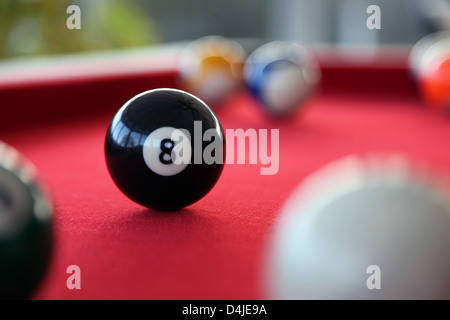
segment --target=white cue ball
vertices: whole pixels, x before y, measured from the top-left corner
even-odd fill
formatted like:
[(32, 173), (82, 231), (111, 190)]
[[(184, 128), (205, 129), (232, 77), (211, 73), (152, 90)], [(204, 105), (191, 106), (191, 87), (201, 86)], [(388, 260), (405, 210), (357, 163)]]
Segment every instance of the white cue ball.
[[(400, 156), (361, 158), (351, 156), (330, 164), (313, 174), (302, 183), (287, 202), (276, 224), (268, 256), (269, 260), (266, 281), (271, 299), (450, 299), (450, 202), (446, 188), (442, 182), (437, 183), (435, 178), (410, 164)], [(372, 266), (379, 269), (375, 271)]]

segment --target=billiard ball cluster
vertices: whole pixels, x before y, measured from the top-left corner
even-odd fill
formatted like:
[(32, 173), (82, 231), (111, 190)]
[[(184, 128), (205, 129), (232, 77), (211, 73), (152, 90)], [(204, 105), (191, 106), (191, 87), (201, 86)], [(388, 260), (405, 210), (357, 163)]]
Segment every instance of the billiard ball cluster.
[(10, 146), (0, 141), (0, 299), (22, 299), (30, 297), (42, 278), (50, 259), (52, 244), (52, 207), (44, 187), (38, 179), (35, 167), (16, 150)]
[[(291, 197), (280, 214), (273, 236), (268, 261), (267, 281), (271, 299), (448, 299), (450, 284), (450, 256), (447, 252), (450, 241), (450, 200), (443, 188), (400, 157), (361, 158), (351, 157), (330, 164), (307, 179)], [(157, 89), (145, 92), (131, 99), (117, 112), (108, 129), (105, 144), (106, 162), (112, 178), (122, 192), (139, 204), (156, 210), (176, 210), (194, 203), (211, 190), (222, 172), (223, 163), (195, 162), (193, 152), (198, 149), (201, 155), (208, 147), (208, 139), (196, 145), (196, 122), (200, 129), (199, 136), (204, 136), (208, 130), (212, 130), (221, 155), (225, 153), (225, 143), (220, 122), (205, 102), (188, 92), (174, 89)], [(286, 42), (270, 42), (256, 49), (247, 59), (242, 70), (243, 49), (231, 41), (217, 37), (208, 37), (191, 44), (182, 55), (180, 76), (187, 88), (215, 105), (238, 88), (242, 78), (250, 91), (268, 113), (276, 117), (292, 115), (314, 91), (320, 81), (320, 70), (317, 63), (307, 49), (299, 44)], [(426, 77), (430, 61), (440, 61), (420, 53), (420, 62), (414, 63), (413, 75), (422, 83)], [(374, 289), (370, 287), (369, 279), (373, 270), (383, 273)], [(184, 153), (177, 152), (179, 146), (183, 146)]]
[(279, 299), (450, 299), (450, 253), (450, 202), (447, 187), (438, 182), (433, 175), (420, 173), (419, 167), (398, 156), (357, 157), (351, 156), (329, 164), (306, 179), (292, 195), (281, 212), (273, 237), (268, 260), (267, 281), (270, 298)]
[[(266, 281), (272, 299), (450, 299), (450, 256), (447, 251), (450, 244), (450, 199), (440, 186), (401, 157), (358, 158), (350, 157), (330, 164), (307, 179), (291, 197), (281, 212), (275, 228), (268, 258)], [(123, 193), (139, 204), (156, 210), (176, 210), (192, 204), (208, 193), (217, 181), (223, 169), (223, 163), (194, 162), (196, 149), (201, 155), (208, 147), (208, 138), (199, 144), (195, 138), (197, 122), (201, 138), (209, 130), (213, 131), (220, 155), (224, 155), (225, 143), (221, 126), (213, 111), (202, 100), (187, 92), (174, 89), (157, 89), (145, 92), (131, 99), (118, 112), (112, 121), (106, 135), (105, 150), (107, 166), (113, 180)], [(320, 82), (320, 70), (317, 63), (307, 49), (299, 44), (279, 41), (268, 43), (258, 48), (248, 57), (242, 71), (243, 51), (235, 42), (218, 37), (207, 37), (194, 42), (182, 54), (180, 72), (185, 87), (215, 105), (238, 88), (242, 77), (250, 91), (268, 113), (274, 116), (287, 116), (295, 112), (312, 93)], [(431, 80), (445, 82), (448, 77), (447, 56), (441, 51), (431, 54), (428, 49), (427, 53), (412, 53), (413, 74), (424, 90)], [(381, 272), (376, 284), (370, 283), (371, 272)], [(437, 64), (436, 72), (430, 74), (430, 64)], [(436, 103), (448, 103), (440, 96)], [(182, 154), (177, 151), (179, 146), (184, 146)]]
[[(260, 47), (247, 59), (244, 49), (235, 41), (217, 36), (209, 36), (197, 40), (189, 44), (180, 55), (179, 74), (180, 86), (187, 91), (172, 89), (155, 89), (140, 94), (131, 99), (117, 112), (108, 129), (105, 141), (105, 156), (108, 169), (113, 181), (124, 194), (137, 203), (152, 209), (163, 210), (177, 210), (196, 202), (209, 192), (218, 180), (224, 165), (225, 142), (222, 128), (216, 116), (207, 104), (217, 105), (242, 85), (243, 75), (250, 90), (270, 114), (278, 116), (291, 114), (311, 93), (320, 80), (320, 72), (315, 60), (305, 47), (298, 44), (285, 42), (272, 42)], [(205, 151), (210, 149), (215, 146), (216, 161), (205, 161), (202, 156)], [(202, 139), (207, 131), (209, 136), (213, 130), (214, 138)]]
[(412, 77), (418, 88), (420, 93), (429, 107), (441, 110), (445, 113), (450, 113), (450, 31), (441, 31), (430, 34), (418, 41), (411, 51), (410, 56), (409, 63)]
[[(266, 279), (271, 299), (450, 299), (450, 254), (450, 198), (442, 186), (400, 157), (377, 157), (361, 158), (352, 156), (330, 164), (314, 173), (299, 186), (282, 209), (275, 227), (268, 257)], [(215, 107), (244, 84), (266, 112), (274, 117), (287, 117), (295, 113), (319, 86), (321, 75), (319, 65), (307, 48), (297, 43), (278, 41), (263, 44), (248, 56), (237, 42), (216, 36), (198, 39), (185, 48), (180, 57), (180, 86), (187, 91), (168, 88), (153, 89), (134, 96), (118, 110), (107, 129), (104, 147), (106, 164), (112, 180), (125, 195), (138, 204), (155, 210), (168, 211), (181, 209), (198, 201), (214, 187), (223, 170), (225, 158), (225, 139), (221, 124), (209, 105)], [(28, 298), (40, 281), (47, 267), (52, 247), (51, 203), (36, 175), (35, 168), (13, 148), (0, 142), (0, 299)], [(450, 34), (440, 33), (420, 41), (410, 55), (412, 75), (429, 103), (443, 109), (450, 107)], [(369, 279), (373, 270), (381, 273), (379, 288), (370, 288)]]
[(258, 47), (248, 56), (242, 46), (235, 41), (220, 36), (209, 36), (193, 41), (181, 52), (179, 67), (180, 86), (185, 90), (199, 97), (215, 109), (225, 99), (243, 86), (249, 90), (260, 106), (270, 115), (278, 118), (292, 116), (315, 91), (320, 83), (321, 75), (318, 63), (308, 48), (298, 43), (285, 41), (275, 41), (264, 44)]

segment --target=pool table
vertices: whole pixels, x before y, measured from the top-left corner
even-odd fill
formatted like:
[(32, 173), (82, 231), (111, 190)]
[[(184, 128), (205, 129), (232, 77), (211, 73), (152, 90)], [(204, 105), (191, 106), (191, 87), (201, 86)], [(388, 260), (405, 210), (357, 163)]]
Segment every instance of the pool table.
[[(354, 63), (334, 48), (317, 48), (316, 52), (322, 71), (321, 84), (313, 96), (302, 105), (298, 113), (286, 119), (272, 119), (244, 88), (231, 95), (219, 106), (214, 109), (224, 129), (279, 129), (279, 169), (274, 175), (261, 175), (262, 164), (226, 164), (218, 183), (202, 200), (176, 212), (159, 212), (142, 207), (132, 202), (119, 191), (108, 174), (104, 157), (104, 141), (107, 128), (116, 111), (134, 95), (153, 88), (167, 87), (178, 88), (177, 56), (181, 45), (166, 45), (139, 49), (49, 58), (19, 59), (0, 63), (0, 139), (16, 148), (35, 164), (50, 193), (54, 209), (53, 218), (54, 244), (52, 256), (46, 275), (31, 299), (243, 299), (256, 300), (271, 297), (266, 289), (265, 272), (267, 264), (267, 249), (281, 209), (293, 190), (310, 174), (330, 162), (350, 154), (387, 153), (400, 153), (439, 172), (443, 176), (450, 175), (450, 119), (437, 111), (428, 108), (418, 93), (409, 73), (407, 62), (409, 48), (385, 48), (369, 61)], [(81, 289), (69, 289), (66, 284), (69, 274), (66, 269), (72, 265), (80, 266), (81, 273)]]

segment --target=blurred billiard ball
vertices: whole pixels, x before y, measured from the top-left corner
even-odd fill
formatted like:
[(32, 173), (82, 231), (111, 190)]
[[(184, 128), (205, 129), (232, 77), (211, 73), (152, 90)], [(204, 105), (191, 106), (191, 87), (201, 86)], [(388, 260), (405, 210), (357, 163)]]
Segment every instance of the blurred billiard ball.
[(308, 99), (315, 90), (320, 82), (321, 74), (317, 61), (305, 46), (293, 42), (279, 41), (274, 41), (263, 45), (256, 49), (247, 59), (244, 69), (244, 79), (250, 91), (269, 114), (280, 117), (288, 116), (298, 109), (306, 99)]
[(52, 240), (52, 227), (51, 223), (52, 207), (44, 187), (37, 177), (37, 172), (34, 166), (15, 149), (0, 141), (0, 299), (24, 299), (29, 298), (39, 284), (45, 272), (51, 256)]
[(448, 113), (450, 110), (450, 85), (447, 59), (448, 61), (450, 54), (450, 31), (446, 30), (428, 34), (417, 42), (412, 49), (409, 56), (409, 65), (412, 78), (421, 97), (425, 101), (426, 105), (431, 107)]
[(429, 106), (450, 114), (450, 47), (447, 52), (436, 56), (430, 61), (428, 63), (427, 69), (423, 71), (418, 80), (419, 87), (424, 99)]
[(220, 36), (206, 36), (193, 41), (182, 50), (179, 60), (179, 77), (180, 87), (198, 97), (213, 108), (220, 106), (226, 98), (240, 88), (242, 83), (242, 70), (246, 57), (245, 51), (239, 43), (233, 40)]
[(174, 89), (156, 89), (139, 94), (124, 104), (114, 117), (107, 131), (105, 142), (105, 158), (110, 175), (117, 186), (125, 195), (140, 205), (157, 210), (176, 210), (196, 202), (209, 192), (220, 177), (224, 165), (225, 145), (223, 130), (217, 117), (203, 101), (193, 95), (183, 91)]
[(276, 299), (450, 299), (450, 255), (448, 249), (450, 245), (450, 201), (447, 187), (432, 174), (400, 156), (390, 156), (364, 157), (350, 156), (331, 163), (309, 176), (292, 195), (281, 212), (274, 233), (268, 256), (267, 280), (269, 296)]
[[(440, 31), (428, 34), (415, 43), (409, 54), (409, 58), (408, 62), (409, 68), (411, 72), (412, 77), (416, 78), (424, 67), (423, 66), (429, 58), (430, 53), (432, 55), (441, 50), (442, 46), (445, 41), (445, 39), (450, 38), (450, 31)], [(433, 47), (434, 49), (428, 50)]]

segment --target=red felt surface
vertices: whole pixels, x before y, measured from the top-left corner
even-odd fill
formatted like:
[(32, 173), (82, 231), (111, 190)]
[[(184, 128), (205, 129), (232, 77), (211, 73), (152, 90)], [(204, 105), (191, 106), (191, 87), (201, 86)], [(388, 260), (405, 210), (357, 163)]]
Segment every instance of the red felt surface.
[[(120, 193), (107, 174), (103, 153), (104, 136), (111, 117), (124, 101), (107, 101), (111, 106), (98, 113), (43, 122), (35, 121), (1, 130), (1, 139), (17, 148), (35, 163), (51, 192), (55, 208), (54, 218), (55, 242), (53, 258), (47, 276), (33, 298), (40, 299), (265, 299), (264, 282), (265, 254), (275, 222), (285, 201), (297, 185), (308, 175), (329, 162), (349, 154), (375, 152), (400, 152), (414, 160), (427, 164), (444, 175), (450, 175), (450, 119), (429, 110), (413, 95), (404, 83), (399, 86), (405, 90), (380, 92), (373, 88), (360, 94), (334, 89), (329, 77), (323, 81), (326, 88), (305, 104), (303, 113), (287, 121), (275, 121), (265, 116), (254, 100), (245, 92), (232, 97), (216, 112), (225, 129), (280, 129), (279, 172), (272, 176), (260, 176), (260, 164), (253, 165), (227, 164), (217, 186), (201, 201), (179, 212), (163, 213), (145, 209), (133, 203)], [(81, 267), (81, 290), (68, 290), (66, 286), (66, 267), (74, 264)], [(91, 92), (85, 109), (93, 108), (102, 101), (103, 92)], [(66, 87), (66, 92), (72, 88), (74, 97), (79, 96), (78, 85)], [(57, 101), (64, 99), (56, 90), (53, 94)]]

